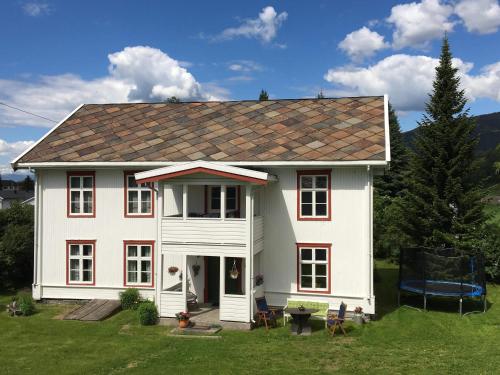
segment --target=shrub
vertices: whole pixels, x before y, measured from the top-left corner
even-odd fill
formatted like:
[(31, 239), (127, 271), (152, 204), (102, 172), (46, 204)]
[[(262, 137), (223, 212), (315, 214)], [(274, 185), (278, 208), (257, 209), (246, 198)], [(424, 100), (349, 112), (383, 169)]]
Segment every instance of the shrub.
[(17, 302), (17, 306), (24, 316), (29, 316), (34, 314), (35, 310), (35, 304), (33, 299), (30, 293), (25, 292), (21, 292), (19, 293), (18, 293), (16, 298)]
[(137, 307), (140, 301), (140, 295), (138, 290), (134, 288), (127, 288), (126, 290), (120, 293), (120, 297), (122, 309), (126, 310), (131, 309), (137, 309)]
[(153, 325), (157, 323), (158, 317), (158, 313), (157, 308), (154, 302), (148, 301), (144, 302), (142, 302), (139, 306), (138, 311), (140, 324), (143, 325)]

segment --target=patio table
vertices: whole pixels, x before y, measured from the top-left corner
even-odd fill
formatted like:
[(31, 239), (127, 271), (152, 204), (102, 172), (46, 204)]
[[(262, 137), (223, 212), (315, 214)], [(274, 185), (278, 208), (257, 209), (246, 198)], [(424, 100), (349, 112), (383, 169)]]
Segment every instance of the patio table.
[(315, 313), (319, 311), (318, 309), (307, 308), (303, 309), (295, 308), (286, 308), (284, 311), (291, 315), (292, 319), (295, 324), (296, 325), (292, 324), (292, 331), (294, 334), (301, 335), (304, 331), (304, 334), (310, 334), (310, 328), (307, 324), (311, 314)]

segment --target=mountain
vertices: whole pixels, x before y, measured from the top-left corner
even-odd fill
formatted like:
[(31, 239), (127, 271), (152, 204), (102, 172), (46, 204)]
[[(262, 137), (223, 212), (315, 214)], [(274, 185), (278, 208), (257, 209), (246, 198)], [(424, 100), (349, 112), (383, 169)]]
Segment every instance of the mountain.
[[(496, 112), (494, 113), (474, 116), (477, 124), (476, 130), (476, 134), (479, 134), (480, 138), (479, 144), (477, 150), (479, 154), (494, 149), (500, 142), (500, 112)], [(412, 142), (415, 134), (415, 129), (403, 133), (403, 137), (406, 144), (411, 147)]]

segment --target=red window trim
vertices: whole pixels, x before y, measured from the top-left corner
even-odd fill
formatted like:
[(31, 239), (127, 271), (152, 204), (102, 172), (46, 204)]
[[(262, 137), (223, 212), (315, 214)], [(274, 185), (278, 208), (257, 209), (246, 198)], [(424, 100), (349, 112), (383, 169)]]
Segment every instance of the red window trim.
[[(96, 240), (66, 240), (66, 286), (95, 286), (96, 282), (96, 272), (95, 274), (96, 266), (95, 260), (96, 258)], [(93, 263), (92, 262), (93, 282), (91, 283), (81, 283), (71, 282), (69, 279), (69, 252), (71, 244), (89, 244), (93, 245), (92, 259)]]
[(151, 214), (128, 214), (128, 182), (127, 177), (134, 174), (140, 171), (124, 171), (124, 218), (155, 218), (155, 191), (153, 187), (150, 188), (152, 192), (151, 197)]
[[(296, 243), (296, 278), (297, 292), (305, 293), (320, 294), (331, 294), (331, 244), (323, 243)], [(317, 290), (319, 291), (311, 290), (305, 290), (300, 288), (300, 248), (308, 248), (306, 247), (313, 248), (327, 248), (327, 257), (328, 279), (327, 290)]]
[[(155, 240), (124, 240), (123, 251), (123, 279), (125, 287), (138, 288), (154, 288), (155, 266)], [(151, 256), (152, 260), (151, 277), (151, 285), (145, 284), (127, 284), (127, 270), (126, 266), (127, 258), (127, 245), (150, 245), (152, 250)]]
[[(331, 221), (331, 169), (326, 169), (324, 170), (297, 170), (297, 188), (296, 186), (297, 194), (297, 221)], [(301, 191), (300, 184), (300, 177), (305, 175), (327, 175), (328, 179), (328, 183), (327, 184), (328, 188), (327, 199), (328, 199), (327, 206), (327, 217), (301, 217), (300, 196)]]
[[(67, 218), (96, 218), (96, 186), (95, 171), (67, 171)], [(70, 185), (70, 176), (93, 176), (93, 198), (92, 196), (93, 203), (93, 211), (92, 215), (72, 214), (71, 213), (70, 190), (71, 190)]]

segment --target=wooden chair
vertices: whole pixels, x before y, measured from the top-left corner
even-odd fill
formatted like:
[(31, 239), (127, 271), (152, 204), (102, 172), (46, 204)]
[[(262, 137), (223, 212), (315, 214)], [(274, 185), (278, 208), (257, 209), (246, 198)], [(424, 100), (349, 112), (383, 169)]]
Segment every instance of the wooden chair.
[(277, 326), (276, 319), (276, 309), (271, 309), (268, 305), (265, 297), (259, 297), (255, 299), (257, 308), (257, 312), (258, 318), (257, 325), (259, 325), (263, 322), (267, 331), (269, 328), (270, 323), (275, 327)]
[(346, 304), (342, 302), (339, 309), (338, 315), (329, 312), (327, 316), (327, 327), (332, 336), (334, 335), (337, 328), (338, 327), (340, 328), (344, 335), (346, 337), (346, 333), (343, 324), (345, 320), (345, 316), (346, 310), (347, 305)]

